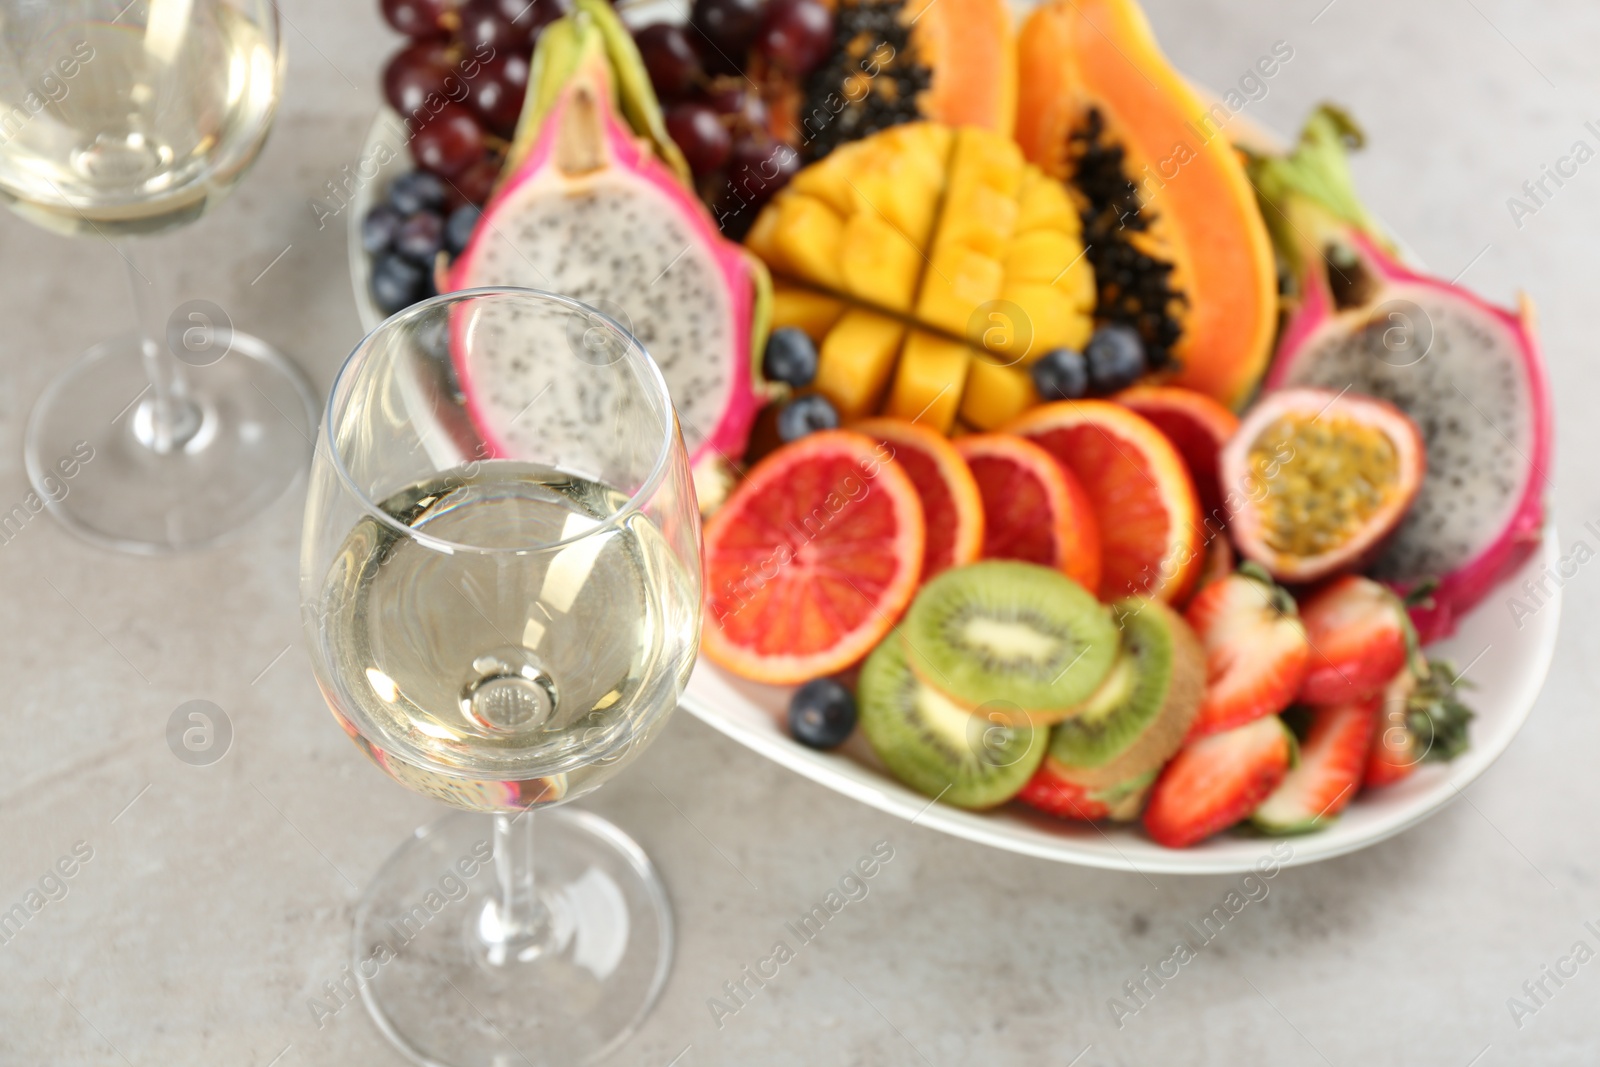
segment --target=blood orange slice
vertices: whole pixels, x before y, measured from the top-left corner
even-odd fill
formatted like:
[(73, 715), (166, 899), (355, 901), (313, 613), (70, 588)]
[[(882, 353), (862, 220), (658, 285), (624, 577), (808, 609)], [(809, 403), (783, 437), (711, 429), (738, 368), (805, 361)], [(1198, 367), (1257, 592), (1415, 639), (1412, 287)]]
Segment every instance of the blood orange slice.
[(1081, 484), (1099, 521), (1102, 562), (1099, 594), (1102, 601), (1143, 594), (1166, 602), (1182, 601), (1203, 559), (1198, 503), (1192, 481), (1176, 449), (1152, 423), (1127, 408), (1108, 400), (1067, 400), (1035, 407), (1013, 422), (1007, 429), (1041, 446), (1073, 473)]
[(1222, 448), (1238, 429), (1239, 419), (1234, 413), (1206, 394), (1182, 387), (1153, 385), (1134, 387), (1116, 395), (1113, 399), (1143, 416), (1153, 424), (1172, 442), (1189, 470), (1202, 510), (1202, 521), (1219, 530), (1226, 525), (1227, 513), (1220, 484), (1219, 457)]
[(884, 417), (857, 422), (851, 428), (889, 446), (895, 461), (912, 480), (922, 504), (926, 533), (923, 567), (920, 577), (923, 582), (948, 567), (964, 565), (980, 559), (984, 538), (984, 511), (977, 484), (966, 462), (946, 437), (929, 428), (903, 419)]
[(1040, 446), (1010, 434), (985, 434), (960, 437), (953, 444), (971, 470), (981, 496), (984, 514), (983, 558), (1023, 560), (1058, 569), (1093, 593), (1099, 588), (1101, 569), (1100, 533), (1090, 500), (1074, 476)]
[(923, 563), (925, 528), (915, 486), (884, 446), (859, 433), (839, 430), (814, 433), (778, 450), (756, 465), (704, 528), (706, 611), (701, 650), (714, 662), (743, 677), (772, 684), (794, 684), (842, 670), (863, 657), (892, 627), (916, 590)]

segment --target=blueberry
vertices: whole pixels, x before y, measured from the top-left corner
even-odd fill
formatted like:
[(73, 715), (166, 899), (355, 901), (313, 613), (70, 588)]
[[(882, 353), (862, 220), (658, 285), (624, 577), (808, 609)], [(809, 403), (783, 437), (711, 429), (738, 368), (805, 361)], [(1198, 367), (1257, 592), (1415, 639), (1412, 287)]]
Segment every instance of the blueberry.
[(1031, 375), (1035, 386), (1040, 395), (1048, 400), (1078, 399), (1084, 396), (1087, 390), (1090, 375), (1084, 355), (1072, 349), (1062, 347), (1048, 352), (1031, 366)]
[(482, 214), (481, 208), (472, 204), (463, 204), (454, 210), (449, 216), (444, 229), (444, 242), (446, 250), (453, 256), (459, 254), (465, 249)]
[(808, 385), (813, 381), (818, 368), (818, 352), (811, 338), (800, 329), (792, 327), (781, 327), (771, 332), (764, 352), (762, 370), (767, 380), (783, 382), (798, 388)]
[(777, 420), (777, 429), (780, 439), (786, 442), (794, 441), (816, 431), (836, 428), (840, 421), (836, 408), (824, 397), (817, 394), (808, 394), (794, 399), (779, 412)]
[(405, 220), (404, 216), (389, 203), (379, 203), (369, 210), (362, 223), (361, 230), (361, 241), (363, 249), (368, 253), (374, 255), (389, 250)]
[(850, 690), (832, 678), (819, 678), (802, 685), (793, 695), (788, 710), (789, 725), (793, 737), (802, 744), (818, 749), (834, 748), (846, 740), (854, 728), (857, 718), (856, 702)]
[(1133, 328), (1119, 324), (1107, 324), (1096, 329), (1085, 350), (1089, 380), (1096, 393), (1109, 394), (1130, 386), (1144, 374), (1147, 366), (1143, 341)]
[(413, 337), (417, 347), (422, 353), (442, 366), (451, 365), (450, 353), (449, 316), (435, 312), (418, 323)]
[(445, 201), (445, 187), (438, 177), (423, 171), (413, 171), (398, 176), (390, 185), (388, 191), (388, 202), (403, 215), (410, 216), (422, 210), (439, 210)]
[(444, 222), (440, 215), (431, 211), (422, 211), (406, 219), (395, 239), (394, 246), (396, 251), (431, 271), (436, 255), (444, 247)]
[(384, 315), (390, 315), (424, 298), (429, 284), (429, 271), (395, 252), (381, 254), (374, 261), (370, 283), (371, 295)]

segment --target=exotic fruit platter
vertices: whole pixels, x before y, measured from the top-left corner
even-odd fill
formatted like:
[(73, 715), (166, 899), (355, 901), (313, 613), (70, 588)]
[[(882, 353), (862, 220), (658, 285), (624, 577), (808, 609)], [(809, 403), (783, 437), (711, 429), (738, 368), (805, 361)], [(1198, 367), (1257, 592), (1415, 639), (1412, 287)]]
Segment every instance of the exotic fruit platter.
[[(383, 15), (406, 38), (383, 73), (383, 92), (405, 145), (352, 213), (359, 301), (374, 320), (442, 291), (498, 284), (554, 290), (593, 305), (628, 327), (659, 364), (676, 402), (704, 517), (703, 656), (684, 703), (733, 738), (844, 793), (944, 831), (1043, 857), (1140, 870), (1232, 870), (1292, 834), (1291, 863), (1356, 849), (1413, 824), (1448, 801), (1507, 745), (1538, 693), (1555, 635), (1560, 593), (1542, 579), (1556, 552), (1548, 508), (1552, 405), (1529, 302), (1505, 309), (1425, 270), (1363, 206), (1348, 161), (1365, 139), (1353, 116), (1323, 104), (1290, 142), (1244, 127), (1239, 93), (1206, 94), (1171, 67), (1134, 0), (1047, 0), (1018, 19), (1003, 0), (696, 0), (685, 14), (590, 0), (384, 0)], [(546, 379), (524, 367), (441, 359), (440, 374), (485, 424), (508, 426)], [(1268, 78), (1294, 53), (1281, 43), (1257, 67)]]

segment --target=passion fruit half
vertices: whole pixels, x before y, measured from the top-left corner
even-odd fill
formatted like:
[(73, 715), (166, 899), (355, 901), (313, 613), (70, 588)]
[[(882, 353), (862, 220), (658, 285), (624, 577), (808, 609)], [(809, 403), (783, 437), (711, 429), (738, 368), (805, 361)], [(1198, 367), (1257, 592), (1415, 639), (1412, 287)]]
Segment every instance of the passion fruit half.
[(1221, 454), (1221, 486), (1231, 518), (1230, 530), (1241, 554), (1265, 567), (1278, 581), (1305, 583), (1361, 565), (1396, 527), (1420, 489), (1425, 471), (1425, 453), (1417, 426), (1396, 407), (1377, 398), (1317, 388), (1291, 388), (1268, 394), (1253, 407)]

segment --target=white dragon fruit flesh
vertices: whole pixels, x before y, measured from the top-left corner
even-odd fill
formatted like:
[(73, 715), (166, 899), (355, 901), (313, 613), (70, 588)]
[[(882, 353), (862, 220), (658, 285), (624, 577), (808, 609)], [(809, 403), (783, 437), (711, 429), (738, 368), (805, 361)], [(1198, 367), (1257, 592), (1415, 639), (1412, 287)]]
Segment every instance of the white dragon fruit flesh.
[[(448, 287), (519, 286), (555, 292), (596, 307), (630, 330), (663, 371), (693, 463), (740, 457), (759, 404), (752, 386), (752, 355), (764, 334), (766, 276), (760, 264), (720, 235), (707, 211), (669, 162), (679, 161), (661, 129), (657, 104), (639, 84), (643, 69), (623, 29), (602, 1), (587, 3), (543, 32), (533, 64), (529, 99), (511, 163), (470, 242), (451, 269)], [(582, 321), (569, 324), (502, 323), (518, 345), (453, 345), (458, 379), (478, 430), (503, 455), (518, 455), (530, 441), (559, 433), (580, 437), (608, 432), (596, 413), (613, 409), (596, 391), (604, 375), (574, 375), (572, 358), (540, 358), (551, 344), (587, 344)]]

